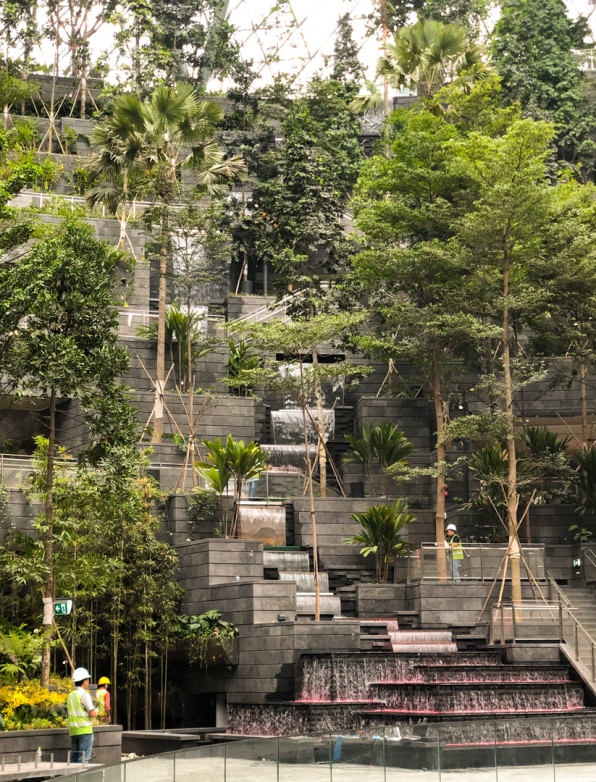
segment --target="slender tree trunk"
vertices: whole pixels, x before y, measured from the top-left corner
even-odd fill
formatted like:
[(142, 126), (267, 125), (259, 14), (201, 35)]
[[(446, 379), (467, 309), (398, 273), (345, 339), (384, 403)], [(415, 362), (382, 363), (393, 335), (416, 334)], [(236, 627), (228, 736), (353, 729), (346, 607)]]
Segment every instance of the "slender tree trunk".
[(433, 402), (437, 428), (436, 441), (437, 466), (436, 489), (435, 529), (435, 538), (437, 550), (437, 559), (438, 577), (444, 581), (447, 577), (447, 561), (445, 547), (445, 517), (446, 513), (445, 492), (445, 468), (446, 450), (444, 437), (445, 421), (442, 392), (440, 352), (440, 346), (435, 342), (432, 347), (431, 365)]
[(43, 594), (43, 617), (42, 628), (44, 641), (42, 649), (41, 674), (41, 686), (47, 689), (49, 685), (51, 658), (51, 649), (50, 644), (53, 631), (53, 603), (55, 596), (54, 557), (53, 520), (53, 489), (54, 455), (56, 435), (56, 390), (52, 387), (50, 397), (50, 418), (45, 483), (45, 504), (44, 561), (46, 572)]
[(313, 368), (315, 375), (317, 406), (317, 453), (319, 469), (320, 493), (321, 497), (327, 497), (327, 463), (326, 440), (326, 431), (321, 384), (316, 374), (318, 363), (318, 354), (316, 346), (313, 346), (312, 352)]
[[(151, 687), (150, 685), (151, 677), (149, 647), (148, 639), (144, 641), (144, 666), (145, 670), (144, 683), (144, 730), (151, 730)], [(145, 628), (145, 632), (147, 635), (147, 628)]]
[(313, 568), (315, 595), (315, 621), (320, 621), (320, 585), (318, 555), (317, 528), (314, 493), (312, 464), (309, 451), (307, 413), (306, 411), (307, 399), (305, 391), (304, 376), (304, 367), (301, 360), (300, 365), (301, 389), (301, 401), (303, 421), (303, 429), (307, 475), (307, 483), (309, 495), (309, 503), (312, 535), (313, 557)]
[(580, 391), (581, 413), (581, 427), (582, 445), (587, 446), (589, 436), (588, 425), (587, 406), (586, 383), (586, 365), (583, 360), (580, 365)]
[(165, 344), (166, 322), (167, 282), (168, 260), (168, 246), (167, 242), (168, 220), (165, 213), (162, 218), (162, 244), (160, 254), (159, 281), (158, 308), (158, 324), (157, 347), (155, 393), (154, 420), (152, 443), (161, 443), (163, 435), (164, 406), (163, 397), (165, 390)]
[[(382, 35), (382, 45), (383, 57), (387, 56), (388, 23), (387, 4), (387, 0), (379, 0), (380, 4)], [(389, 86), (388, 75), (383, 75), (383, 96), (384, 116), (388, 117), (390, 113), (389, 98)]]
[(503, 293), (503, 301), (502, 342), (504, 389), (504, 403), (507, 426), (506, 445), (508, 457), (508, 470), (506, 490), (506, 497), (509, 561), (511, 569), (511, 579), (512, 601), (514, 605), (521, 603), (521, 567), (520, 548), (517, 527), (517, 512), (519, 501), (517, 490), (517, 472), (513, 404), (513, 390), (511, 372), (511, 365), (509, 331), (510, 327), (509, 320), (509, 285), (510, 263), (507, 248), (504, 252)]

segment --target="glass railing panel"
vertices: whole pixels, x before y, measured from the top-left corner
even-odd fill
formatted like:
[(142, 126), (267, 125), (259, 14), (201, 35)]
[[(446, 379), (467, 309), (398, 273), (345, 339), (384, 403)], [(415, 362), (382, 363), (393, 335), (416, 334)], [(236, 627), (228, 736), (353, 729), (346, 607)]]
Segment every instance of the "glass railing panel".
[(123, 765), (124, 771), (122, 778), (122, 782), (147, 782), (147, 780), (158, 779), (164, 782), (169, 782), (174, 780), (175, 763), (175, 757), (176, 753), (172, 752), (160, 755), (155, 755), (135, 760), (128, 761)]
[(347, 732), (341, 735), (332, 735), (330, 743), (332, 748), (331, 763), (331, 769), (333, 782), (349, 782), (366, 777), (367, 782), (383, 782), (384, 778), (385, 758), (385, 743), (382, 729), (370, 729), (351, 733)]
[(593, 720), (587, 715), (577, 715), (577, 716), (561, 718), (553, 718), (552, 745), (553, 778), (557, 780), (578, 780), (583, 779), (587, 769), (582, 770), (581, 764), (591, 764), (587, 775), (595, 778), (593, 769), (596, 762), (596, 736), (594, 732)]
[[(302, 767), (311, 767), (323, 757), (323, 768), (328, 769), (329, 753), (329, 737), (307, 736), (303, 737), (280, 737), (277, 741), (279, 782), (294, 782), (300, 776)], [(320, 779), (325, 781), (329, 777), (323, 772)]]
[[(196, 782), (197, 778), (204, 782), (224, 782), (226, 773), (226, 744), (212, 744), (196, 747), (174, 753), (175, 757), (175, 765), (173, 782)], [(168, 782), (164, 777), (163, 782)]]
[(535, 719), (519, 718), (513, 718), (506, 720), (496, 721), (498, 778), (499, 782), (519, 782), (520, 776), (520, 769), (527, 769), (528, 776), (541, 782), (548, 782), (555, 779), (552, 761), (552, 742), (553, 724), (550, 718)]
[(81, 768), (80, 773), (76, 773), (78, 764), (71, 764), (71, 770), (66, 774), (61, 774), (59, 778), (68, 780), (68, 782), (84, 782), (124, 782), (125, 778), (125, 773), (124, 764), (86, 770)]
[[(246, 741), (233, 742), (225, 744), (225, 782), (276, 782), (278, 778), (278, 738), (263, 738)], [(202, 773), (199, 777), (203, 781)]]
[(440, 771), (449, 778), (456, 772), (465, 771), (467, 779), (470, 772), (477, 771), (482, 772), (482, 779), (490, 782), (497, 779), (496, 729), (494, 721), (489, 719), (481, 719), (474, 722), (461, 722), (456, 720), (429, 726), (429, 737), (436, 733), (440, 748)]
[[(454, 562), (450, 550), (443, 545), (432, 543), (422, 543), (418, 548), (408, 554), (408, 562), (406, 568), (409, 580), (413, 581), (419, 578), (423, 580), (452, 580), (456, 574), (454, 570)], [(462, 580), (493, 580), (501, 571), (503, 560), (507, 552), (507, 545), (467, 543), (463, 540), (463, 559), (457, 561), (459, 573)], [(523, 557), (533, 578), (541, 579), (545, 578), (544, 545), (523, 546)], [(524, 565), (521, 574), (522, 581), (528, 580), (528, 571)]]

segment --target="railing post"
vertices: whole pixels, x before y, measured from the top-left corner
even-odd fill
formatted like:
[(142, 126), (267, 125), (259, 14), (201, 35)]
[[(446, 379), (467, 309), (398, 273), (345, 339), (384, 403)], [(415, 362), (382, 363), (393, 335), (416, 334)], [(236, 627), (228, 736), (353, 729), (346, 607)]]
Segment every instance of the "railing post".
[(559, 600), (559, 643), (562, 643), (564, 639), (563, 624), (563, 607), (560, 597)]
[(592, 642), (591, 647), (591, 652), (592, 674), (592, 681), (596, 681), (596, 650), (594, 642)]
[(574, 619), (574, 637), (575, 655), (575, 659), (579, 661), (579, 629), (578, 624)]

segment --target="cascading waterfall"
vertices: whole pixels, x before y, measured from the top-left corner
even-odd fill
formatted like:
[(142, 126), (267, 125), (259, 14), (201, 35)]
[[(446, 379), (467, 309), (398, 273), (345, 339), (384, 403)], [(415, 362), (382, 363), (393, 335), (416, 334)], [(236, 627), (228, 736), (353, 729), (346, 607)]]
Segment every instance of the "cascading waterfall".
[[(231, 707), (232, 732), (280, 735), (286, 730), (349, 732), (401, 729), (402, 737), (407, 735), (409, 726), (414, 725), (417, 741), (424, 735), (432, 742), (441, 730), (441, 740), (469, 745), (495, 741), (507, 744), (525, 734), (531, 715), (549, 715), (566, 726), (559, 734), (560, 740), (589, 741), (596, 735), (595, 720), (585, 716), (583, 722), (568, 722), (585, 709), (583, 685), (570, 679), (568, 668), (563, 665), (547, 664), (529, 669), (503, 664), (499, 651), (491, 652), (460, 652), (441, 654), (422, 652), (405, 654), (369, 653), (307, 653), (302, 656), (297, 684), (297, 699), (291, 703), (253, 707), (248, 713), (245, 707)], [(441, 722), (440, 728), (425, 722), (445, 716), (458, 720), (452, 734), (445, 732), (447, 723)], [(509, 726), (520, 715), (525, 715), (524, 729), (517, 732)], [(527, 740), (541, 742), (541, 730), (536, 727)], [(462, 719), (475, 718), (464, 734)]]

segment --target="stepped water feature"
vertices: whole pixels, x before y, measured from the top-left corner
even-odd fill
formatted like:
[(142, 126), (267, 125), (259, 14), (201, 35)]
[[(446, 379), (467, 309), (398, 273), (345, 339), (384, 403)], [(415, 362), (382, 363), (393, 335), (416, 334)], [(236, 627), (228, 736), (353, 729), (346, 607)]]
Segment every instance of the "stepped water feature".
[[(273, 444), (263, 443), (261, 447), (267, 453), (269, 465), (274, 468), (290, 468), (304, 470), (305, 466), (304, 417), (302, 409), (283, 409), (270, 412)], [(317, 420), (318, 413), (316, 409), (307, 410), (306, 421), (309, 459), (313, 460), (317, 453), (317, 444), (318, 438), (313, 422)], [(327, 440), (333, 439), (335, 428), (335, 414), (333, 410), (324, 410), (325, 432)]]
[[(302, 655), (295, 701), (265, 706), (247, 706), (231, 707), (228, 722), (229, 732), (263, 734), (268, 730), (279, 736), (281, 731), (296, 733), (326, 731), (358, 733), (358, 731), (395, 730), (402, 734), (413, 726), (448, 720), (461, 721), (472, 718), (481, 720), (517, 716), (565, 717), (586, 714), (583, 685), (572, 679), (568, 667), (561, 664), (535, 665), (529, 670), (521, 666), (503, 663), (500, 651), (464, 652), (412, 652), (408, 653), (310, 653)], [(480, 733), (473, 741), (483, 741)], [(594, 725), (590, 718), (586, 724)]]
[[(309, 569), (309, 557), (306, 551), (285, 552), (281, 551), (263, 551), (264, 568), (275, 575), (277, 579), (296, 583), (296, 617), (314, 617), (316, 599), (314, 575)], [(319, 576), (319, 608), (321, 617), (333, 618), (341, 616), (341, 599), (329, 591), (329, 581), (327, 573), (321, 572)]]

